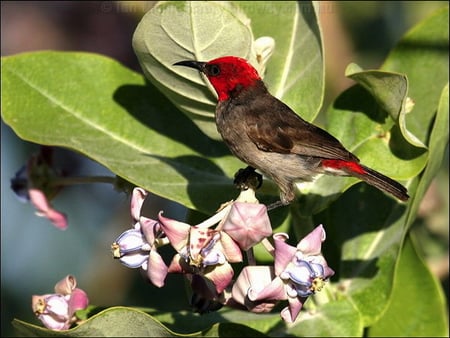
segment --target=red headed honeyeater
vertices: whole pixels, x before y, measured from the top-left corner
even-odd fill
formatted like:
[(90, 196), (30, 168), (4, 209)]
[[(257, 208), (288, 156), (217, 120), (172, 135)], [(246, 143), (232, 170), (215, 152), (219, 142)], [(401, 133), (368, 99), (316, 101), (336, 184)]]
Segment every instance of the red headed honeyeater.
[(217, 92), (218, 98), (215, 115), (217, 129), (226, 144), (234, 155), (253, 169), (257, 169), (274, 181), (279, 186), (281, 203), (287, 205), (295, 199), (295, 181), (311, 181), (318, 174), (326, 174), (356, 177), (377, 188), (391, 194), (400, 200), (405, 201), (409, 198), (406, 188), (392, 179), (361, 164), (358, 158), (350, 152), (334, 137), (324, 130), (302, 119), (285, 104), (270, 94), (255, 68), (244, 59), (232, 56), (225, 56), (206, 62), (188, 60), (175, 63), (174, 65), (194, 68), (205, 74), (211, 84)]

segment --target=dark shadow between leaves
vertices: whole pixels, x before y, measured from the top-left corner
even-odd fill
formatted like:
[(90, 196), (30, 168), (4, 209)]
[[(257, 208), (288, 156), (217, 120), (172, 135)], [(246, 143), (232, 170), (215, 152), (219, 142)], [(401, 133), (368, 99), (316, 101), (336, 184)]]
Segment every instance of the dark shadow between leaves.
[(448, 40), (442, 39), (438, 41), (433, 41), (425, 39), (421, 40), (416, 40), (412, 41), (408, 40), (401, 41), (396, 47), (396, 52), (403, 53), (410, 53), (411, 51), (428, 52), (426, 53), (433, 52), (438, 53), (444, 55), (448, 54), (449, 50), (449, 42), (447, 37)]
[(398, 125), (395, 125), (391, 130), (391, 136), (389, 142), (389, 146), (392, 152), (395, 156), (404, 160), (412, 160), (424, 154), (428, 149), (413, 146), (405, 139)]
[(343, 279), (349, 279), (357, 277), (358, 278), (373, 279), (377, 274), (379, 269), (377, 266), (378, 258), (374, 259), (362, 260), (345, 260), (341, 261), (340, 269), (338, 278)]
[(148, 82), (145, 86), (135, 85), (124, 85), (118, 88), (114, 94), (114, 100), (120, 105), (127, 110), (129, 114), (141, 123), (151, 129), (189, 147), (195, 151), (207, 157), (219, 157), (227, 155), (230, 153), (228, 149), (223, 142), (212, 139), (206, 135), (183, 113), (174, 105), (154, 86)]
[(389, 115), (388, 113), (382, 110), (374, 98), (365, 88), (360, 85), (354, 85), (345, 91), (335, 100), (334, 105), (335, 109), (350, 111), (356, 113), (361, 113), (367, 116), (373, 121), (377, 123), (384, 124)]

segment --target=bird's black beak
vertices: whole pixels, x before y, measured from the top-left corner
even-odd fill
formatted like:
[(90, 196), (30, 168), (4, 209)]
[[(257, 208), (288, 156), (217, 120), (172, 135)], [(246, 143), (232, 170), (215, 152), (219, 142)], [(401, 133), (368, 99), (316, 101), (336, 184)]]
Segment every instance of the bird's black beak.
[(189, 60), (185, 60), (187, 61), (182, 61), (172, 64), (175, 66), (184, 66), (196, 69), (202, 72), (204, 71), (204, 67), (206, 63), (206, 62), (195, 61)]

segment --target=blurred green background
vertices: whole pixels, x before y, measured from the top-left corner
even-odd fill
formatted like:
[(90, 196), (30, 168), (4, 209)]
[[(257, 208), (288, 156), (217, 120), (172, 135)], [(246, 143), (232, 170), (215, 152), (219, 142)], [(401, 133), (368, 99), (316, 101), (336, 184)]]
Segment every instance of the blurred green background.
[[(126, 305), (135, 306), (152, 306), (161, 310), (173, 311), (189, 308), (180, 276), (168, 276), (167, 287), (159, 289), (147, 283), (137, 270), (127, 269), (111, 258), (110, 245), (118, 235), (130, 226), (129, 201), (125, 194), (116, 192), (111, 185), (95, 184), (70, 187), (63, 190), (52, 203), (56, 208), (68, 214), (70, 227), (63, 232), (53, 227), (47, 220), (35, 216), (33, 206), (19, 202), (10, 189), (10, 180), (31, 154), (38, 150), (38, 146), (21, 140), (2, 120), (1, 125), (1, 336), (15, 336), (11, 324), (13, 317), (38, 324), (31, 310), (31, 295), (51, 293), (55, 283), (68, 274), (77, 276), (78, 286), (88, 292), (91, 303), (100, 306)], [(153, 2), (67, 2), (61, 1), (51, 2), (1, 1), (1, 55), (6, 56), (28, 51), (49, 50), (89, 51), (110, 56), (137, 72), (141, 71), (131, 46), (132, 34), (142, 15), (151, 8)], [(420, 1), (388, 1), (384, 2), (320, 2), (320, 9), (326, 57), (327, 88), (324, 107), (353, 82), (344, 77), (345, 67), (351, 62), (356, 62), (364, 68), (378, 68), (389, 52), (406, 31), (439, 7), (448, 6), (448, 2)], [(448, 223), (449, 219), (448, 150), (441, 171), (431, 186), (423, 202), (413, 230), (420, 234), (421, 248), (432, 270), (442, 282), (448, 298)], [(62, 149), (55, 149), (56, 162), (72, 175), (112, 175), (107, 169), (75, 153)], [(153, 213), (167, 206), (167, 202), (151, 197), (149, 213)], [(180, 216), (184, 212), (179, 208)]]

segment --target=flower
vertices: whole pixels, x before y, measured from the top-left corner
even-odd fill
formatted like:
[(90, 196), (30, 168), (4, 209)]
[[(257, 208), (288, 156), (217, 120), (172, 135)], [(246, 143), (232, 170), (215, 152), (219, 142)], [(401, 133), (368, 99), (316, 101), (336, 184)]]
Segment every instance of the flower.
[[(242, 270), (232, 288), (232, 300), (240, 304), (244, 305), (247, 310), (255, 313), (270, 312), (279, 300), (281, 299), (285, 299), (284, 294), (280, 295), (280, 299), (266, 299), (251, 300), (248, 295), (248, 291), (252, 290), (253, 293), (257, 293), (262, 290), (270, 284), (275, 276), (273, 267), (269, 266), (245, 266)], [(230, 299), (227, 305), (233, 306)]]
[(132, 193), (131, 204), (131, 215), (135, 223), (132, 229), (127, 230), (118, 237), (111, 246), (113, 257), (119, 259), (122, 264), (130, 268), (141, 268), (146, 272), (149, 279), (155, 286), (159, 287), (163, 286), (168, 269), (162, 258), (157, 251), (157, 247), (167, 243), (166, 237), (158, 221), (140, 215), (141, 209), (148, 192), (141, 188), (134, 188)]
[(70, 328), (70, 326), (78, 320), (75, 314), (76, 311), (84, 309), (88, 306), (89, 301), (86, 293), (82, 290), (76, 287), (76, 280), (74, 276), (68, 275), (55, 285), (55, 294), (35, 295), (32, 296), (32, 307), (33, 311), (38, 318), (48, 328), (54, 330), (66, 330)]
[(11, 188), (22, 202), (30, 201), (37, 210), (36, 214), (41, 217), (45, 217), (51, 221), (58, 229), (65, 230), (68, 224), (66, 215), (52, 208), (49, 202), (59, 191), (61, 187), (50, 184), (52, 178), (58, 174), (52, 166), (52, 147), (41, 146), (39, 153), (30, 157), (26, 166), (22, 167), (11, 181)]
[[(257, 284), (252, 284), (248, 281), (247, 297), (252, 302), (274, 300), (288, 300), (289, 305), (281, 311), (281, 317), (287, 322), (293, 322), (297, 317), (307, 297), (322, 289), (326, 280), (334, 274), (333, 270), (329, 268), (325, 259), (321, 253), (321, 243), (325, 240), (326, 235), (322, 225), (319, 225), (294, 247), (284, 243), (289, 237), (285, 234), (280, 233), (274, 235), (275, 255), (274, 273), (276, 277), (269, 283)], [(236, 292), (234, 294), (238, 300), (243, 298), (242, 293), (246, 291)]]
[(271, 223), (267, 213), (267, 208), (264, 204), (240, 202), (234, 202), (226, 218), (223, 220), (222, 231), (226, 232), (233, 240), (237, 242), (242, 250), (248, 250), (263, 239), (271, 235), (272, 233)]
[(160, 224), (170, 243), (178, 253), (174, 257), (169, 267), (169, 272), (185, 273), (192, 274), (199, 274), (210, 280), (214, 285), (218, 294), (219, 294), (228, 286), (232, 279), (234, 272), (229, 262), (242, 262), (242, 254), (238, 245), (225, 232), (207, 228), (199, 225), (194, 226), (164, 217), (160, 212), (159, 217)]

